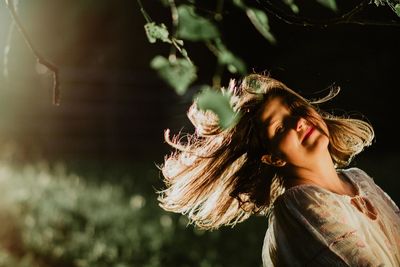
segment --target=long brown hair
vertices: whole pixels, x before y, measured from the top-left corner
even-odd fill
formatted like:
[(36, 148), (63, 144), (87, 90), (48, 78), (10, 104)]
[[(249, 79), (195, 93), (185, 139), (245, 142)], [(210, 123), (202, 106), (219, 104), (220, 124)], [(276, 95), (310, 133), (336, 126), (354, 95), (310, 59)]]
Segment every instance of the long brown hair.
[(262, 164), (260, 158), (266, 151), (265, 143), (260, 136), (259, 117), (260, 109), (267, 98), (278, 95), (285, 98), (289, 107), (300, 116), (304, 117), (315, 125), (327, 125), (323, 130), (329, 137), (330, 142), (328, 147), (336, 167), (346, 167), (355, 155), (362, 151), (364, 147), (370, 145), (374, 137), (374, 133), (371, 125), (363, 120), (346, 117), (339, 117), (319, 110), (317, 105), (327, 101), (336, 96), (339, 90), (333, 88), (328, 96), (318, 100), (310, 101), (304, 98), (281, 82), (266, 75), (252, 74), (247, 76), (238, 84), (232, 80), (227, 90), (232, 94), (231, 103), (235, 111), (240, 112), (240, 118), (234, 126), (228, 129), (219, 128), (218, 118), (214, 113), (198, 109), (195, 100), (187, 113), (195, 128), (195, 133), (184, 135), (180, 133), (171, 138), (169, 130), (165, 130), (165, 139), (176, 151), (166, 156), (161, 168), (166, 188), (158, 192), (158, 199), (162, 208), (166, 210), (187, 215), (191, 222), (204, 229), (215, 229), (223, 225), (234, 225), (247, 219), (251, 214), (268, 212), (277, 196), (284, 193), (283, 178), (276, 167), (270, 165)]

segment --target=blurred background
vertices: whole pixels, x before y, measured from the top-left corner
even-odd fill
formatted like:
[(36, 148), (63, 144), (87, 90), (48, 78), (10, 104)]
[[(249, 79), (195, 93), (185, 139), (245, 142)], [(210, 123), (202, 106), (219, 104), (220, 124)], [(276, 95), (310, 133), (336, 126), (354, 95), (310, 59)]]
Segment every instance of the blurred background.
[[(150, 61), (157, 55), (168, 55), (170, 47), (164, 43), (149, 44), (144, 29), (145, 20), (136, 1), (81, 0), (77, 1), (49, 0), (21, 1), (17, 2), (19, 17), (37, 50), (59, 68), (61, 97), (60, 106), (52, 105), (52, 77), (49, 71), (38, 64), (17, 28), (11, 26), (12, 18), (4, 0), (0, 2), (0, 138), (0, 266), (261, 266), (261, 248), (267, 224), (265, 217), (255, 216), (234, 228), (225, 228), (211, 232), (200, 231), (189, 225), (184, 216), (167, 213), (158, 208), (155, 191), (162, 188), (161, 177), (157, 166), (171, 149), (163, 142), (163, 131), (169, 127), (173, 133), (192, 130), (186, 112), (199, 85), (211, 83), (217, 60), (204, 44), (185, 42), (186, 49), (198, 68), (198, 80), (192, 84), (184, 95), (179, 95), (164, 82), (150, 66)], [(400, 162), (397, 124), (400, 114), (398, 110), (400, 26), (399, 17), (387, 6), (366, 5), (347, 21), (335, 23), (335, 19), (349, 11), (362, 1), (336, 1), (339, 11), (335, 13), (315, 2), (303, 3), (298, 14), (293, 16), (280, 8), (278, 1), (246, 1), (259, 9), (268, 11), (270, 30), (277, 42), (273, 45), (260, 35), (243, 12), (226, 0), (219, 27), (228, 48), (245, 62), (250, 73), (266, 71), (301, 93), (314, 97), (333, 84), (341, 86), (342, 92), (326, 107), (337, 113), (361, 114), (371, 122), (376, 132), (376, 142), (353, 160), (352, 166), (363, 168), (399, 205), (399, 178), (394, 169)], [(161, 1), (143, 1), (144, 8), (154, 21), (171, 26), (170, 9)], [(222, 71), (221, 84), (225, 86), (239, 75)], [(205, 14), (216, 7), (214, 1), (203, 1), (202, 10)]]

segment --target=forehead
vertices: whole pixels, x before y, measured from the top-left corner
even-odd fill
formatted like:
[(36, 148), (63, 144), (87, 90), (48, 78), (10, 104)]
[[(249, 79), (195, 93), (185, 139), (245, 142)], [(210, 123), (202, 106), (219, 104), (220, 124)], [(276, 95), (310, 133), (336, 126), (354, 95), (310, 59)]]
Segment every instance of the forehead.
[(290, 110), (289, 109), (286, 102), (284, 101), (283, 97), (277, 96), (270, 98), (266, 100), (261, 109), (260, 114), (260, 118), (262, 125), (266, 125), (270, 124), (272, 118), (278, 114), (283, 112), (287, 112)]

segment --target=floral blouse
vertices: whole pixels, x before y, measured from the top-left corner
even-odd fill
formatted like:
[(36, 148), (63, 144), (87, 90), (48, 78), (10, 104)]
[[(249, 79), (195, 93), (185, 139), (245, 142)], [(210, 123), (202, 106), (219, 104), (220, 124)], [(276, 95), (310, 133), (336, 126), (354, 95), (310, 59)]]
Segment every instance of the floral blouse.
[(337, 194), (316, 185), (304, 184), (290, 188), (277, 198), (269, 218), (269, 224), (264, 241), (262, 256), (264, 267), (277, 266), (371, 266), (400, 267), (400, 210), (394, 202), (365, 172), (358, 168), (351, 168), (338, 171), (357, 188), (358, 192), (356, 196), (350, 196)]

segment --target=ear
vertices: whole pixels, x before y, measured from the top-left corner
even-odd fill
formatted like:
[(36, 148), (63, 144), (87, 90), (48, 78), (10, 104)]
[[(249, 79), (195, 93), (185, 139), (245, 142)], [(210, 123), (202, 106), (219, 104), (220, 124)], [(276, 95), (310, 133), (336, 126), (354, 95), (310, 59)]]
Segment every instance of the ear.
[(263, 163), (277, 167), (282, 167), (286, 165), (286, 161), (283, 160), (275, 157), (271, 155), (263, 155), (261, 158), (261, 160)]

